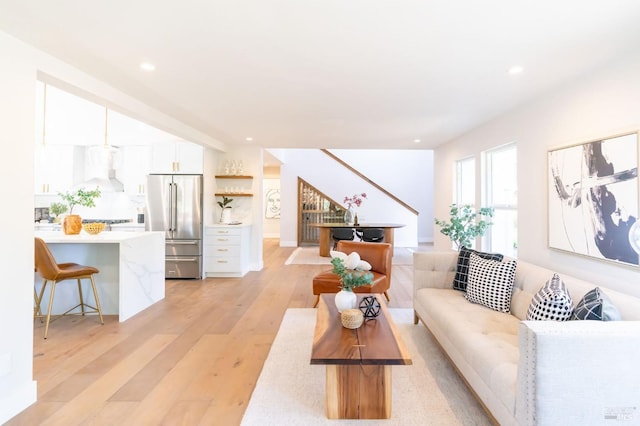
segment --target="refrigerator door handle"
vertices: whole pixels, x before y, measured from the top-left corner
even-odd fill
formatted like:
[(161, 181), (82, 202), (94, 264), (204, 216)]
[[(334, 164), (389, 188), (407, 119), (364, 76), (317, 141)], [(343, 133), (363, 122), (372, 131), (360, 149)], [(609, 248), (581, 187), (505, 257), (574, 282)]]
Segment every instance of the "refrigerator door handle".
[(172, 245), (196, 245), (200, 242), (198, 241), (185, 241), (173, 240), (169, 243)]
[(177, 221), (178, 223), (177, 216), (177, 196), (178, 188), (176, 183), (172, 183), (173, 189), (172, 193), (172, 197), (173, 197), (171, 201), (172, 214), (171, 221), (172, 231), (177, 231)]
[(169, 183), (169, 211), (169, 215), (168, 231), (173, 231), (173, 201), (172, 203), (173, 197), (173, 184)]

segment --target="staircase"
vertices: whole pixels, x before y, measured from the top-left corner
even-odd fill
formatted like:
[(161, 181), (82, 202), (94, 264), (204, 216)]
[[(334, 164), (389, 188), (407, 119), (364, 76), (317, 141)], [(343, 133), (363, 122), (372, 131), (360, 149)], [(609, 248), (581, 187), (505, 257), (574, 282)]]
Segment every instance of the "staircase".
[(298, 246), (319, 244), (319, 229), (309, 226), (313, 223), (340, 223), (344, 222), (344, 215), (345, 211), (344, 207), (340, 205), (303, 179), (298, 177), (298, 189), (299, 211), (300, 213), (298, 223)]

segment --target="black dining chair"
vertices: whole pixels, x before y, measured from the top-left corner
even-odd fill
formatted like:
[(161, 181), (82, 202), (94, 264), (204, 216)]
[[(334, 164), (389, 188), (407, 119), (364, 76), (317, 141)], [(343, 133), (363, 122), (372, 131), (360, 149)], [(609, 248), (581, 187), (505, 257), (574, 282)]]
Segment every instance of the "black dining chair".
[(361, 241), (368, 242), (384, 242), (384, 229), (380, 228), (361, 228), (360, 230), (356, 229), (356, 233)]
[(331, 237), (333, 241), (333, 249), (334, 251), (338, 241), (347, 240), (352, 241), (355, 239), (354, 232), (353, 228), (331, 228)]

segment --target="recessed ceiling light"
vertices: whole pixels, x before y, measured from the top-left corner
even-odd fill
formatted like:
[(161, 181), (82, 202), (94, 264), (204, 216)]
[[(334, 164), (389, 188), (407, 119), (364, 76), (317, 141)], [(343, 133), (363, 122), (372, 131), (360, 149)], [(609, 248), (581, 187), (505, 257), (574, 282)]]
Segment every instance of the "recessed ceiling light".
[(421, 139), (417, 139), (417, 138), (413, 140), (414, 144), (415, 142), (416, 144), (421, 142)]
[(507, 70), (510, 75), (516, 75), (522, 73), (524, 70), (525, 69), (521, 66), (513, 66)]
[(146, 62), (141, 62), (140, 65), (139, 64), (141, 70), (149, 72), (154, 71), (156, 67), (155, 66), (154, 64), (144, 61)]
[(253, 138), (251, 137), (246, 137), (245, 140), (249, 142), (253, 141)]

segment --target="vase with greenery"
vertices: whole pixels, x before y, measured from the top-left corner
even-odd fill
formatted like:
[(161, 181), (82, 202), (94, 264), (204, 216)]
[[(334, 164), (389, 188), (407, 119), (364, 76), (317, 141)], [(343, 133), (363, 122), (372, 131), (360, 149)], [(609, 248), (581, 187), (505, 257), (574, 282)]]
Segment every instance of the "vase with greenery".
[(346, 309), (352, 309), (356, 307), (357, 301), (357, 297), (353, 291), (354, 288), (373, 284), (373, 275), (371, 272), (364, 270), (357, 266), (360, 257), (352, 269), (346, 266), (344, 258), (335, 257), (330, 261), (333, 266), (332, 272), (340, 277), (341, 290), (336, 294), (335, 299), (336, 306), (339, 312), (341, 312)]
[(230, 204), (234, 200), (223, 195), (222, 200), (223, 201), (218, 201), (217, 203), (222, 210), (221, 213), (220, 219), (220, 223), (230, 223), (231, 221), (231, 210), (232, 206)]
[(50, 213), (50, 214), (54, 216), (54, 223), (60, 223), (63, 214), (67, 212), (68, 208), (66, 204), (59, 202), (52, 202), (49, 209)]
[(75, 206), (91, 207), (95, 207), (95, 199), (100, 197), (101, 193), (98, 187), (94, 190), (86, 190), (83, 188), (73, 191), (68, 191), (64, 193), (57, 193), (68, 206), (69, 215), (65, 216), (62, 229), (65, 234), (79, 234), (82, 228), (82, 220), (80, 216), (72, 213)]
[(470, 247), (473, 240), (477, 237), (484, 235), (492, 223), (489, 219), (493, 217), (494, 209), (490, 207), (484, 207), (476, 211), (473, 206), (468, 204), (462, 205), (452, 204), (450, 207), (450, 221), (435, 219), (435, 224), (441, 227), (440, 232), (450, 238), (455, 244), (458, 251), (462, 246)]

